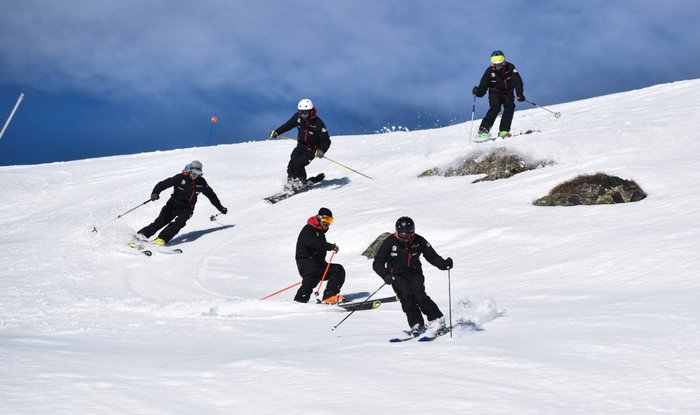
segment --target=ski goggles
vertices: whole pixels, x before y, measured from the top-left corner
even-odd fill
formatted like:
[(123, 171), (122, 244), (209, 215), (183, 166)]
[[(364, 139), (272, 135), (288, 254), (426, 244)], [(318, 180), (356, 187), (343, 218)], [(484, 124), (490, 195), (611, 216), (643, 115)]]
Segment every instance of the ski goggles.
[(415, 233), (397, 233), (398, 238), (404, 241), (409, 241), (413, 239), (415, 235)]
[(326, 216), (319, 216), (319, 221), (329, 225), (333, 224), (334, 220), (332, 217)]
[(306, 118), (310, 116), (312, 111), (310, 110), (300, 110), (298, 111), (299, 115), (303, 118)]
[(505, 62), (505, 57), (502, 55), (495, 55), (497, 56), (492, 56), (490, 59), (491, 63), (495, 65), (502, 64)]

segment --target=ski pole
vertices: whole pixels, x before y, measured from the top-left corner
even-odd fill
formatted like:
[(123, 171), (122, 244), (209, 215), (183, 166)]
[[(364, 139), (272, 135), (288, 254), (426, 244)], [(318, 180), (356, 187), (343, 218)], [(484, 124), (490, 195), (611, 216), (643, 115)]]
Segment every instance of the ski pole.
[(347, 169), (352, 171), (365, 177), (371, 180), (372, 180), (372, 177), (369, 176), (351, 168), (336, 161), (329, 158), (324, 155), (323, 159), (327, 160), (336, 164)]
[[(129, 213), (146, 204), (152, 201), (150, 199), (146, 201), (127, 211), (113, 219), (112, 222), (113, 222)], [(94, 233), (98, 232), (96, 227), (93, 227), (92, 232)]]
[(473, 127), (474, 121), (475, 111), (476, 95), (473, 95), (473, 104), (471, 118), (471, 122), (469, 140), (469, 144), (473, 143), (472, 142)]
[(561, 117), (561, 113), (552, 111), (533, 102), (526, 100), (524, 101), (527, 102), (531, 104), (536, 107), (540, 108), (553, 114), (554, 114), (555, 118), (559, 118)]
[(260, 299), (259, 301), (262, 301), (273, 296), (285, 291), (298, 285), (302, 283), (302, 281), (300, 281), (296, 283), (278, 291), (268, 295)]
[(448, 292), (449, 312), (449, 317), (450, 333), (450, 337), (452, 337), (452, 306), (451, 308), (452, 303), (451, 298), (451, 276), (450, 269), (448, 269)]
[[(342, 167), (352, 171), (365, 177), (371, 180), (373, 180), (373, 178), (360, 172), (349, 167), (345, 165), (327, 157), (325, 155), (322, 158), (334, 163)], [(279, 136), (276, 138), (278, 138), (297, 141), (297, 139), (291, 137), (283, 136)]]
[[(334, 331), (357, 310), (358, 309), (356, 309), (352, 311), (337, 324), (330, 330)], [(386, 285), (388, 284), (384, 283), (373, 293), (364, 300), (361, 304), (365, 304), (367, 302), (380, 290)]]
[(148, 200), (131, 209), (116, 217), (115, 220), (120, 218), (131, 212), (144, 205), (152, 201), (153, 200), (149, 199)]
[(323, 282), (328, 271), (334, 256), (335, 252), (336, 251), (333, 251), (322, 276), (322, 278), (316, 290), (315, 295), (317, 298), (319, 295), (320, 289)]

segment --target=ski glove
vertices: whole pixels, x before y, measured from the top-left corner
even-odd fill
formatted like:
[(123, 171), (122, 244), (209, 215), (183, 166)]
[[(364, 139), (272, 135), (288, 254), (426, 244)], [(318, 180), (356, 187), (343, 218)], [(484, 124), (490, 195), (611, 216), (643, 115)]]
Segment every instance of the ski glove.
[(276, 130), (272, 130), (269, 135), (269, 139), (273, 139), (277, 137), (278, 135), (277, 131)]
[(391, 285), (395, 280), (395, 277), (390, 273), (386, 273), (382, 278), (387, 285)]
[(444, 270), (449, 270), (453, 268), (453, 262), (452, 258), (448, 257), (445, 261), (444, 268)]
[(340, 252), (339, 251), (339, 246), (335, 244), (334, 243), (332, 250), (336, 253)]
[(157, 193), (152, 193), (150, 197), (151, 202), (152, 201), (155, 201), (159, 199), (159, 194)]
[(319, 149), (318, 148), (315, 152), (315, 157), (318, 158), (323, 158), (325, 154), (323, 150)]
[(453, 269), (451, 268), (455, 265), (452, 262), (452, 258), (448, 258), (444, 261), (446, 262), (443, 262), (441, 267), (437, 267), (444, 271), (446, 271), (449, 269)]
[(226, 215), (228, 211), (228, 209), (227, 208), (222, 206), (219, 210), (222, 214)]
[(479, 93), (478, 86), (474, 86), (472, 90), (473, 95), (477, 95), (478, 97)]
[(526, 98), (522, 95), (520, 96), (518, 96), (517, 99), (518, 102), (522, 102), (526, 100)]

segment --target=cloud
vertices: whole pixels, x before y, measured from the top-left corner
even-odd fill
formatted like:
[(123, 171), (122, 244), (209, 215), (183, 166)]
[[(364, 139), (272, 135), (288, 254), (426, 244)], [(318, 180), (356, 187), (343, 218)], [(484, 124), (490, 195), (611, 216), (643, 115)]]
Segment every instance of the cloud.
[[(230, 130), (227, 136), (243, 138), (288, 116), (299, 98), (309, 97), (323, 107), (331, 130), (346, 134), (375, 130), (390, 124), (410, 124), (410, 128), (429, 127), (467, 120), (471, 107), (471, 89), (486, 68), (491, 50), (500, 49), (517, 65), (525, 81), (526, 97), (542, 104), (561, 102), (699, 76), (700, 32), (695, 29), (700, 13), (692, 1), (670, 0), (660, 6), (652, 0), (632, 0), (626, 3), (595, 0), (585, 2), (504, 0), (495, 9), (474, 1), (356, 0), (347, 2), (320, 0), (269, 0), (258, 2), (211, 0), (176, 2), (164, 0), (72, 0), (67, 2), (25, 0), (4, 3), (0, 21), (0, 85), (19, 85), (39, 91), (98, 99), (110, 104), (112, 117), (127, 111), (117, 106), (143, 108), (142, 120), (164, 117), (181, 131), (198, 128), (184, 125), (188, 117), (199, 119), (212, 112), (224, 113), (219, 130), (225, 130), (226, 119), (237, 119), (237, 130)], [(484, 99), (479, 102), (477, 118), (487, 110)]]

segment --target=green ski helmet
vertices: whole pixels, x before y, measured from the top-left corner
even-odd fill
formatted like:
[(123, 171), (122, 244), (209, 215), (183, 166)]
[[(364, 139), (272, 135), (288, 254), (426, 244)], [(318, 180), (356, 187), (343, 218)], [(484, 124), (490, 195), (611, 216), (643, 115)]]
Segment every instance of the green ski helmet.
[(505, 61), (505, 57), (503, 52), (499, 50), (495, 50), (497, 51), (492, 52), (490, 59), (491, 63), (495, 65), (504, 63)]

